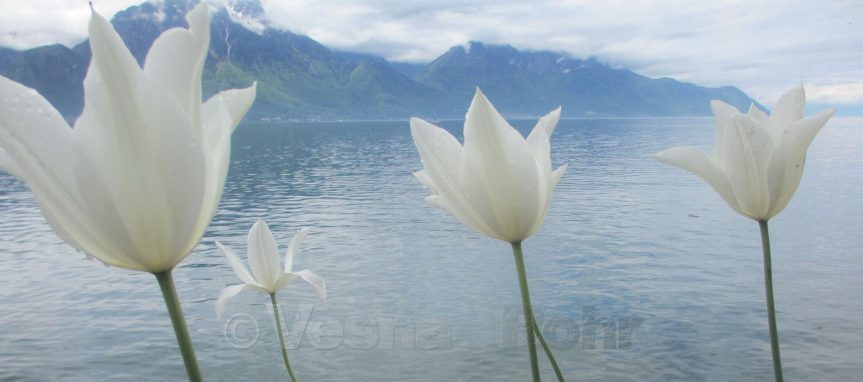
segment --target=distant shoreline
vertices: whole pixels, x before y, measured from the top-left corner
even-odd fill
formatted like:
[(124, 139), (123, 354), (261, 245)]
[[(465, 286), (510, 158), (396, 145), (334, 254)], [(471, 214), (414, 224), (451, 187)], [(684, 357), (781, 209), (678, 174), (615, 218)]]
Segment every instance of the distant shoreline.
[[(343, 119), (321, 120), (304, 120), (298, 119), (284, 120), (258, 119), (243, 121), (244, 124), (254, 123), (257, 124), (289, 124), (342, 123), (359, 123), (382, 122), (403, 122), (408, 123), (411, 117), (401, 119)], [(712, 119), (712, 116), (671, 116), (665, 117), (648, 116), (644, 117), (575, 117), (561, 118), (561, 120), (676, 120), (699, 119)], [(433, 123), (444, 122), (453, 122), (464, 121), (464, 118), (429, 118), (417, 117)], [(506, 117), (506, 121), (535, 121), (542, 116), (530, 117), (520, 116), (513, 118)], [(844, 117), (848, 119), (854, 117)]]

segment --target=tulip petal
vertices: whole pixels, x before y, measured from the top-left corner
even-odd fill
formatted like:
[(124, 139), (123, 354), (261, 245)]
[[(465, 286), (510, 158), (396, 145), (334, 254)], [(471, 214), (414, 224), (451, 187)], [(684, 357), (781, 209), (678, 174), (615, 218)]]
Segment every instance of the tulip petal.
[(12, 157), (0, 146), (0, 169), (4, 169), (13, 176), (23, 181), (23, 176), (24, 172), (20, 169), (16, 165)]
[(741, 214), (743, 214), (738, 205), (731, 187), (730, 183), (723, 172), (709, 156), (706, 152), (699, 148), (691, 146), (683, 146), (667, 149), (655, 155), (656, 159), (660, 161), (677, 167), (695, 174), (700, 177), (713, 187), (714, 189), (732, 209)]
[(784, 130), (791, 126), (793, 122), (804, 118), (805, 94), (804, 89), (802, 85), (798, 85), (782, 95), (779, 99), (770, 117), (768, 124), (768, 129), (773, 130)]
[(321, 303), (326, 303), (326, 285), (324, 279), (316, 274), (309, 270), (301, 270), (292, 274), (302, 279), (308, 283), (314, 288), (317, 295)]
[(549, 175), (551, 171), (550, 146), (549, 140), (560, 118), (561, 107), (560, 107), (540, 119), (527, 138), (527, 142), (533, 153), (534, 159), (542, 171), (544, 177)]
[(412, 174), (423, 186), (432, 190), (433, 192), (438, 193), (437, 188), (433, 180), (429, 174), (427, 170), (421, 170)]
[(84, 250), (108, 264), (133, 269), (144, 269), (144, 265), (134, 259), (130, 259), (118, 248), (96, 236), (97, 232), (82, 206), (72, 161), (74, 141), (73, 133), (60, 114), (40, 95), (34, 90), (0, 76), (0, 94), (5, 95), (0, 103), (0, 165), (28, 185), (49, 225), (60, 237), (78, 250)]
[(785, 131), (784, 137), (790, 145), (781, 147), (787, 147), (791, 149), (802, 151), (804, 153), (816, 136), (828, 121), (835, 113), (835, 109), (829, 109), (820, 112), (814, 116), (796, 121)]
[(279, 253), (275, 239), (267, 224), (263, 220), (258, 220), (251, 229), (248, 235), (248, 247), (247, 251), (252, 272), (261, 287), (272, 291), (281, 275), (279, 264)]
[(749, 115), (761, 123), (765, 123), (768, 120), (769, 116), (763, 111), (754, 104), (756, 103), (752, 103), (747, 113)]
[(768, 166), (771, 154), (775, 145), (771, 132), (747, 114), (736, 114), (734, 118), (735, 128), (737, 141), (728, 140), (724, 149), (724, 163), (720, 162), (734, 193), (738, 206), (748, 216), (757, 220), (763, 219), (769, 211), (770, 201), (770, 194), (767, 180)]
[(724, 161), (723, 155), (726, 153), (719, 149), (728, 146), (729, 142), (734, 143), (738, 141), (734, 120), (734, 116), (740, 113), (735, 107), (721, 101), (713, 100), (711, 103), (711, 108), (715, 123), (714, 157), (719, 165)]
[(225, 137), (229, 138), (232, 132), (239, 124), (251, 107), (256, 97), (256, 92), (257, 84), (255, 81), (250, 87), (243, 89), (234, 89), (220, 92), (207, 100), (202, 107), (201, 112), (203, 120), (204, 132), (205, 139), (211, 151), (216, 151), (217, 148), (231, 147), (228, 145), (222, 144)]
[(446, 210), (449, 210), (448, 206), (445, 203), (438, 195), (429, 195), (424, 199), (426, 203), (434, 207)]
[(783, 210), (791, 200), (799, 184), (804, 167), (807, 149), (816, 135), (832, 116), (836, 110), (830, 109), (819, 113), (812, 117), (796, 121), (789, 128), (785, 129), (778, 146), (771, 158), (768, 170), (768, 182), (771, 193), (771, 204), (767, 219), (771, 218)]
[(7, 159), (3, 163), (32, 162), (32, 164), (20, 163), (22, 167), (39, 166), (44, 171), (57, 172), (51, 175), (64, 187), (75, 183), (70, 166), (72, 131), (57, 110), (35, 90), (0, 76), (0, 92), (3, 96), (0, 105), (0, 149), (5, 150)]
[(176, 128), (191, 123), (190, 117), (172, 97), (165, 97), (157, 83), (144, 80), (141, 70), (109, 23), (94, 12), (90, 25), (90, 40), (93, 59), (85, 81), (85, 108), (74, 129), (78, 144), (75, 148), (75, 169), (81, 196), (103, 240), (113, 241), (125, 256), (138, 258), (153, 272), (170, 269), (192, 250), (203, 233), (203, 228), (198, 222), (204, 198), (205, 167), (200, 135), (192, 129)]
[[(472, 162), (479, 167), (486, 168), (491, 172), (510, 173), (513, 169), (508, 168), (507, 163), (523, 164), (517, 160), (522, 159), (528, 152), (528, 147), (526, 139), (504, 119), (480, 90), (478, 88), (467, 113), (464, 130), (465, 139), (464, 150), (465, 159)], [(539, 126), (545, 133), (547, 123), (543, 123)], [(501, 171), (491, 171), (496, 168)]]
[[(214, 191), (209, 193), (209, 199), (205, 201), (204, 206), (211, 206), (214, 211), (221, 197), (222, 192), (229, 165), (231, 142), (230, 136), (251, 107), (256, 97), (256, 82), (248, 88), (242, 89), (235, 89), (221, 92), (208, 99), (201, 109), (203, 121), (205, 149), (205, 153), (207, 157), (208, 173), (208, 183), (205, 189)], [(205, 219), (207, 223), (211, 219)]]
[(223, 192), (230, 161), (231, 145), (231, 134), (250, 108), (255, 99), (256, 93), (256, 83), (245, 89), (237, 89), (221, 92), (208, 99), (201, 109), (203, 124), (205, 165), (207, 174), (204, 187), (205, 194), (202, 198), (202, 212), (196, 223), (196, 231), (204, 232), (216, 211)]
[(550, 137), (556, 126), (560, 118), (561, 107), (554, 110), (539, 120), (527, 138), (527, 142), (533, 154), (534, 160), (536, 164), (538, 176), (536, 180), (537, 184), (537, 197), (534, 199), (537, 206), (537, 211), (542, 211), (541, 215), (533, 220), (538, 224), (528, 230), (528, 235), (532, 235), (545, 215), (548, 209), (550, 197), (556, 183), (551, 165), (550, 150)]
[(533, 235), (542, 223), (550, 205), (551, 195), (568, 167), (567, 165), (562, 165), (551, 173), (550, 178), (548, 181), (549, 185), (543, 185), (541, 189), (544, 194), (537, 198), (539, 203), (538, 207), (541, 211), (541, 213), (534, 227), (533, 227), (527, 232), (527, 236)]
[(755, 218), (766, 213), (768, 206), (768, 195), (766, 179), (762, 175), (766, 174), (766, 161), (773, 144), (770, 132), (757, 124), (754, 118), (746, 114), (742, 114), (732, 106), (720, 101), (712, 101), (711, 105), (716, 125), (716, 135), (714, 149), (713, 163), (724, 173), (734, 195), (738, 212), (746, 216)]
[[(545, 192), (545, 184), (539, 184), (541, 178), (532, 151), (524, 137), (507, 123), (478, 88), (467, 114), (465, 124), (464, 165), (466, 170), (461, 181), (465, 194), (483, 196), (474, 200), (474, 207), (494, 232), (508, 241), (521, 241), (541, 222), (542, 217), (540, 203), (534, 203), (541, 192)], [(512, 208), (517, 204), (521, 208)]]
[(452, 176), (458, 173), (463, 149), (459, 142), (447, 131), (418, 118), (411, 118), (410, 122), (412, 137), (418, 149), (422, 162), (429, 177), (443, 190), (449, 190), (455, 188), (456, 183)]
[[(432, 191), (433, 195), (427, 196), (424, 200), (431, 206), (445, 210), (449, 212), (454, 216), (456, 216), (461, 221), (463, 220), (457, 216), (455, 212), (450, 211), (451, 209), (440, 195), (447, 194), (439, 189), (438, 188), (431, 177), (426, 170), (420, 170), (413, 174), (416, 179), (418, 179), (421, 184)], [(470, 220), (470, 217), (466, 218)]]
[(244, 284), (258, 284), (256, 280), (254, 279), (240, 259), (238, 255), (230, 248), (217, 241), (216, 244), (219, 249), (226, 258), (233, 271)]
[(275, 293), (282, 289), (293, 282), (297, 278), (295, 274), (289, 272), (287, 273), (281, 274), (279, 278), (269, 293)]
[(493, 232), (474, 208), (475, 205), (465, 193), (460, 182), (462, 170), (461, 165), (463, 149), (457, 140), (450, 133), (443, 129), (417, 118), (412, 118), (410, 122), (412, 136), (419, 153), (425, 169), (414, 174), (419, 181), (431, 189), (439, 197), (435, 206), (447, 210), (460, 221), (472, 229), (484, 234)]
[(213, 210), (220, 199), (229, 163), (231, 142), (230, 138), (232, 133), (251, 107), (256, 97), (256, 82), (248, 88), (242, 89), (235, 89), (221, 92), (208, 99), (202, 107), (203, 126), (208, 168), (208, 179), (220, 180), (222, 184), (208, 183), (206, 190), (217, 190), (211, 194), (211, 199), (204, 205), (213, 205)]
[(125, 92), (114, 92), (113, 95), (127, 94), (135, 96), (137, 88), (142, 80), (141, 75), (141, 69), (135, 59), (125, 45), (122, 39), (107, 20), (93, 10), (89, 24), (90, 45), (94, 62), (103, 63), (99, 70), (104, 80), (110, 82), (105, 86), (114, 87), (124, 86)]
[[(154, 81), (171, 96), (194, 118), (198, 118), (200, 106), (202, 102), (201, 79), (209, 45), (210, 33), (208, 7), (206, 2), (201, 2), (185, 16), (190, 29), (178, 28), (172, 28), (162, 33), (153, 43), (146, 57), (144, 68), (144, 73), (149, 81)], [(201, 127), (197, 120), (190, 125), (195, 128)]]
[[(559, 122), (560, 117), (562, 108), (558, 106), (558, 108), (550, 112), (539, 120), (533, 129), (531, 135), (538, 131), (542, 131), (550, 138)], [(530, 141), (530, 135), (527, 140)]]
[(553, 191), (556, 187), (562, 177), (565, 173), (568, 167), (568, 165), (563, 165), (559, 167), (552, 173), (552, 180), (551, 189), (549, 192)]
[(293, 259), (299, 252), (299, 249), (303, 241), (309, 232), (309, 228), (302, 228), (294, 235), (289, 244), (288, 248), (286, 252), (285, 259), (284, 272), (287, 273), (291, 272)]
[(217, 319), (220, 319), (223, 312), (229, 300), (245, 290), (250, 290), (246, 284), (240, 284), (227, 287), (222, 289), (217, 300), (216, 305), (216, 311)]
[(60, 115), (47, 100), (34, 90), (0, 76), (0, 92), (3, 96), (0, 106), (0, 167), (8, 171), (32, 188), (36, 187), (54, 193), (70, 202), (76, 199), (74, 175), (71, 166), (72, 131)]

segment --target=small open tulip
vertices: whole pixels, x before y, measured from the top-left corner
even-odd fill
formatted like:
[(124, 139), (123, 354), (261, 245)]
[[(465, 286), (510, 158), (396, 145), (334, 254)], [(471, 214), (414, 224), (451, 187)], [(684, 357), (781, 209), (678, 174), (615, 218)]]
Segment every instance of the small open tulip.
[(58, 112), (34, 90), (0, 76), (0, 165), (29, 186), (49, 224), (69, 244), (90, 256), (112, 266), (153, 273), (170, 270), (189, 254), (201, 238), (213, 215), (221, 196), (229, 162), (231, 134), (255, 99), (255, 88), (222, 92), (202, 104), (201, 76), (208, 49), (210, 34), (207, 6), (203, 3), (193, 9), (187, 17), (190, 28), (166, 30), (152, 45), (142, 69), (109, 22), (93, 11), (89, 28), (93, 59), (84, 83), (85, 107), (72, 130)]
[(244, 284), (227, 287), (222, 290), (216, 304), (217, 318), (221, 315), (228, 300), (245, 290), (264, 293), (270, 296), (285, 366), (291, 380), (296, 382), (297, 379), (288, 359), (287, 350), (284, 340), (276, 293), (296, 279), (302, 279), (311, 285), (322, 303), (326, 301), (326, 288), (324, 279), (308, 270), (292, 271), (293, 259), (299, 252), (299, 247), (309, 231), (306, 227), (298, 231), (291, 240), (285, 255), (284, 271), (280, 266), (278, 248), (275, 238), (266, 223), (259, 219), (250, 230), (248, 236), (247, 251), (251, 272), (245, 267), (237, 254), (230, 248), (218, 242), (216, 244), (237, 276)]
[(61, 238), (75, 248), (108, 265), (155, 274), (162, 289), (191, 380), (201, 380), (170, 271), (194, 249), (212, 218), (221, 197), (229, 163), (231, 134), (255, 100), (255, 87), (221, 92), (203, 103), (201, 83), (210, 40), (210, 21), (206, 3), (202, 2), (187, 14), (188, 29), (174, 28), (166, 31), (154, 41), (141, 68), (110, 23), (93, 10), (89, 25), (89, 32), (92, 61), (84, 81), (84, 110), (72, 129), (49, 103), (35, 91), (0, 76), (0, 167), (14, 175), (29, 187), (48, 223)]
[(242, 262), (237, 254), (230, 248), (219, 242), (216, 243), (234, 272), (243, 284), (226, 287), (221, 293), (217, 301), (217, 317), (221, 315), (229, 299), (244, 291), (253, 291), (268, 294), (274, 294), (295, 280), (300, 279), (310, 284), (315, 290), (321, 302), (325, 302), (326, 296), (325, 280), (308, 270), (293, 271), (293, 259), (299, 252), (299, 248), (310, 229), (304, 228), (296, 233), (290, 242), (285, 255), (284, 269), (280, 265), (278, 248), (274, 237), (267, 224), (259, 219), (252, 227), (248, 234), (247, 251), (251, 272)]
[(540, 380), (535, 340), (538, 338), (551, 362), (559, 381), (563, 381), (563, 376), (550, 349), (544, 339), (532, 312), (521, 242), (535, 233), (543, 221), (549, 206), (552, 192), (566, 170), (566, 165), (553, 170), (550, 155), (550, 138), (560, 118), (560, 107), (541, 118), (526, 139), (501, 116), (481, 91), (477, 89), (467, 113), (464, 125), (464, 146), (448, 131), (417, 118), (412, 118), (410, 122), (412, 135), (424, 168), (413, 175), (434, 194), (425, 198), (429, 204), (447, 211), (468, 227), (481, 234), (510, 243), (512, 247), (521, 291), (532, 377), (535, 382)]
[(519, 242), (534, 234), (543, 221), (548, 208), (552, 192), (566, 170), (565, 164), (553, 171), (550, 156), (550, 137), (560, 119), (560, 108), (541, 118), (526, 139), (499, 114), (481, 91), (477, 89), (464, 123), (464, 146), (447, 131), (418, 118), (412, 118), (410, 122), (413, 139), (420, 155), (424, 168), (413, 175), (434, 194), (425, 198), (429, 204), (446, 210), (468, 227), (489, 237), (510, 242)]
[(767, 312), (775, 380), (781, 382), (783, 378), (773, 293), (771, 253), (768, 226), (768, 220), (780, 213), (787, 205), (798, 187), (803, 171), (807, 149), (816, 135), (834, 113), (833, 109), (820, 112), (811, 118), (804, 118), (805, 104), (805, 94), (802, 86), (797, 86), (780, 97), (773, 111), (769, 116), (753, 105), (745, 115), (734, 107), (717, 100), (711, 104), (716, 126), (716, 134), (713, 155), (709, 154), (699, 148), (688, 146), (671, 148), (657, 154), (656, 159), (694, 173), (710, 184), (732, 209), (742, 215), (758, 221), (762, 242)]
[(753, 105), (746, 114), (721, 101), (715, 101), (711, 104), (716, 126), (714, 150), (712, 155), (699, 148), (690, 146), (676, 147), (657, 153), (657, 159), (696, 174), (709, 183), (731, 208), (740, 214), (756, 220), (768, 220), (783, 210), (794, 195), (802, 176), (807, 148), (834, 111), (828, 110), (821, 112), (810, 118), (804, 118), (805, 93), (801, 85), (782, 95), (770, 117)]

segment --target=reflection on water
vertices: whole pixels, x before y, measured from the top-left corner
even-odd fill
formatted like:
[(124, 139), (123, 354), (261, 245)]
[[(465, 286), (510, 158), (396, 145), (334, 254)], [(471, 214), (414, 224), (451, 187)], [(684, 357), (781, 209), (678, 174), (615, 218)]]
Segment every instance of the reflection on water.
[[(294, 267), (313, 269), (328, 280), (329, 303), (318, 306), (311, 287), (297, 283), (279, 293), (294, 346), (290, 356), (302, 381), (412, 381), (529, 380), (527, 357), (518, 323), (520, 312), (517, 281), (508, 245), (472, 233), (445, 213), (422, 203), (427, 192), (410, 175), (421, 167), (406, 122), (244, 125), (234, 135), (233, 160), (222, 203), (202, 243), (175, 273), (202, 369), (209, 380), (285, 380), (267, 296), (245, 293), (232, 300), (222, 320), (215, 320), (214, 303), (221, 287), (239, 282), (214, 248), (216, 239), (244, 253), (245, 234), (257, 218), (266, 219), (283, 247), (298, 227), (312, 227)], [(713, 145), (710, 119), (654, 119), (650, 120), (564, 120), (552, 139), (553, 165), (569, 164), (542, 229), (524, 244), (532, 294), (564, 371), (580, 381), (650, 381), (669, 380), (764, 381), (772, 377), (764, 304), (758, 224), (734, 214), (708, 186), (694, 176), (651, 159), (653, 152), (682, 144)], [(52, 234), (26, 188), (3, 172), (0, 185), (0, 380), (140, 380), (156, 374), (168, 381), (186, 377), (155, 278), (86, 261)], [(863, 170), (863, 124), (835, 119), (813, 143), (802, 183), (791, 205), (772, 222), (776, 297), (784, 363), (789, 380), (852, 381), (862, 374), (863, 334), (857, 324), (863, 312), (860, 295)], [(443, 122), (460, 136), (460, 122)], [(545, 377), (552, 381), (551, 368), (544, 364)], [(516, 122), (526, 132), (532, 122)]]

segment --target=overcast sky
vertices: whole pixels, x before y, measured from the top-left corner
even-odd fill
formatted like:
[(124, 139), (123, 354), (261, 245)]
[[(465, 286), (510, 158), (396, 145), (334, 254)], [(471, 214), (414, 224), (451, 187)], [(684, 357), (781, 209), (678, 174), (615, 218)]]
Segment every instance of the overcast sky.
[[(805, 83), (809, 102), (863, 109), (863, 0), (736, 0), (718, 1), (660, 0), (262, 0), (272, 25), (307, 35), (332, 48), (378, 54), (394, 61), (428, 62), (454, 46), (473, 40), (489, 43), (510, 44), (520, 49), (561, 51), (578, 58), (594, 56), (611, 65), (627, 68), (651, 77), (670, 77), (709, 86), (735, 85), (769, 107), (783, 91), (799, 83)], [(85, 39), (89, 8), (86, 0), (1, 0), (0, 5), (0, 46), (26, 48), (53, 43), (72, 45)], [(141, 0), (93, 0), (97, 10), (107, 17)], [(213, 3), (226, 0), (208, 0)]]

